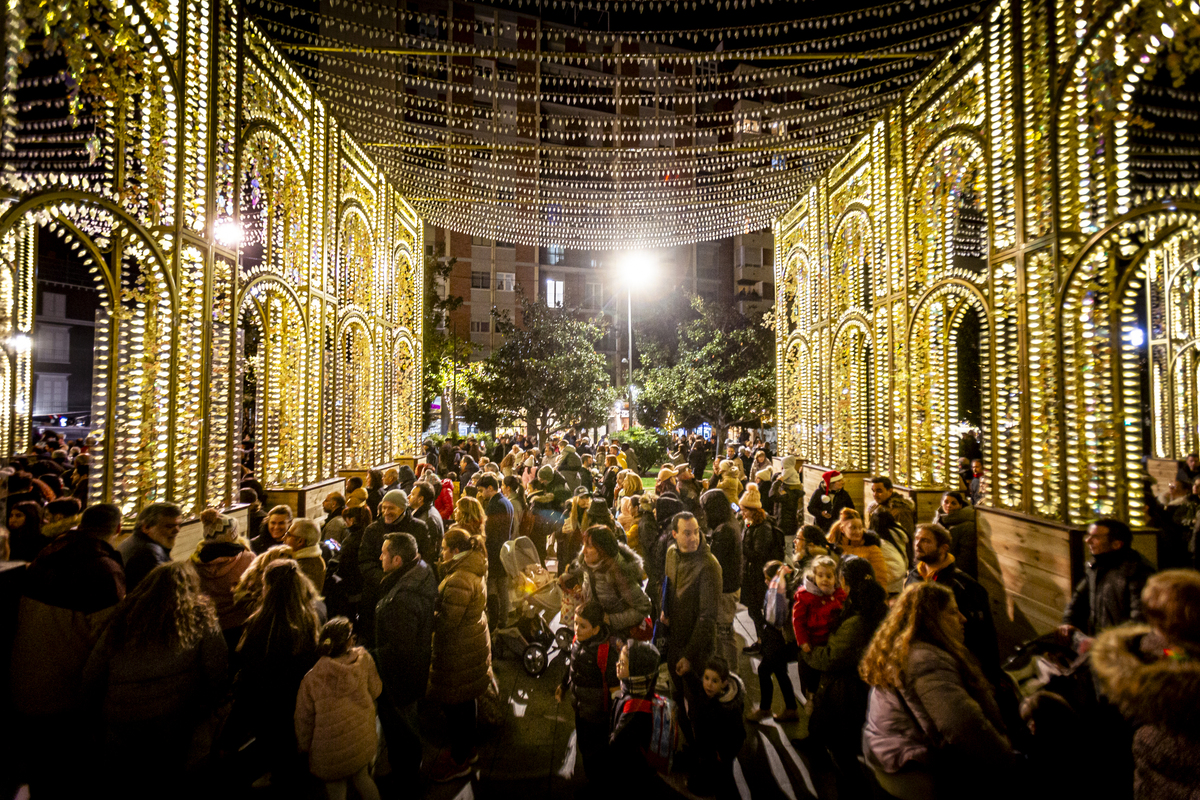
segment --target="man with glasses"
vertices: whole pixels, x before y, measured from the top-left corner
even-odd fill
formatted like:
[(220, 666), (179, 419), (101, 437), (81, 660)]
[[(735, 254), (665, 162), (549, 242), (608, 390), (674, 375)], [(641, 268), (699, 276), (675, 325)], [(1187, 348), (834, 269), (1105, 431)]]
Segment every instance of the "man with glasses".
[(1060, 635), (1080, 645), (1082, 637), (1093, 637), (1102, 630), (1130, 621), (1143, 621), (1140, 596), (1146, 581), (1156, 570), (1140, 553), (1132, 549), (1132, 532), (1126, 524), (1116, 519), (1104, 518), (1091, 525), (1083, 540), (1094, 559), (1087, 564), (1085, 578), (1079, 582), (1064, 612)]

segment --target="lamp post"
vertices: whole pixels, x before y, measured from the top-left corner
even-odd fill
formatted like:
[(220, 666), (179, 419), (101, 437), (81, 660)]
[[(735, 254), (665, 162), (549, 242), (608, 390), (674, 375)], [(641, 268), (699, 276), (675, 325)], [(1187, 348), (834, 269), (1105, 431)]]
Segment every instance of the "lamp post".
[(622, 277), (627, 289), (627, 324), (628, 346), (628, 364), (626, 392), (629, 411), (629, 428), (636, 426), (636, 413), (634, 407), (634, 397), (632, 375), (634, 361), (633, 356), (632, 315), (632, 286), (635, 279), (639, 279), (643, 282), (653, 278), (654, 265), (651, 256), (644, 252), (628, 253), (622, 263)]

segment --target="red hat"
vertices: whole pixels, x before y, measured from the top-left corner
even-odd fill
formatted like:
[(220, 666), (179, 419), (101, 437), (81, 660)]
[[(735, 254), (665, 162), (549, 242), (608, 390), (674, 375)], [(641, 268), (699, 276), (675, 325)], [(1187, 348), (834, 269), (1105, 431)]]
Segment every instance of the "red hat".
[(842, 475), (838, 470), (830, 470), (822, 474), (822, 479), (824, 483), (826, 492), (830, 492), (832, 483), (835, 481), (844, 479)]

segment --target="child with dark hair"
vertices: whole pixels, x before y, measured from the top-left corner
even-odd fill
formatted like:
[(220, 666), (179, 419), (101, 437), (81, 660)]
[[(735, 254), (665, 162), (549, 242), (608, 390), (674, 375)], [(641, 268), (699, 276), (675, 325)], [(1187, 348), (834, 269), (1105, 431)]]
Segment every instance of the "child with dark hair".
[(364, 648), (356, 646), (351, 621), (344, 617), (335, 617), (322, 626), (317, 649), (319, 660), (301, 681), (294, 717), (296, 733), (300, 751), (307, 754), (310, 773), (325, 783), (327, 797), (333, 800), (347, 797), (347, 783), (352, 783), (361, 800), (378, 800), (380, 794), (369, 771), (377, 746), (375, 702), (381, 694), (382, 684), (373, 659)]
[(695, 740), (690, 774), (687, 785), (689, 791), (702, 795), (715, 795), (721, 798), (738, 796), (733, 774), (733, 764), (746, 738), (743, 717), (747, 690), (739, 676), (730, 671), (728, 663), (719, 656), (713, 656), (705, 666), (702, 678), (704, 694), (693, 707), (689, 709)]
[(604, 608), (597, 600), (590, 600), (576, 610), (574, 619), (575, 639), (571, 645), (569, 667), (555, 693), (556, 702), (561, 702), (567, 689), (572, 692), (576, 723), (576, 743), (586, 775), (591, 782), (600, 784), (607, 773), (607, 752), (610, 716), (612, 704), (611, 690), (618, 687), (617, 664), (619, 659), (620, 645), (611, 641), (608, 626), (604, 623)]
[(660, 655), (658, 649), (648, 643), (629, 638), (622, 650), (617, 665), (616, 673), (623, 691), (613, 707), (612, 726), (609, 741), (609, 762), (612, 774), (622, 776), (627, 786), (644, 787), (657, 785), (656, 775), (670, 772), (673, 754), (678, 740), (675, 704), (656, 692)]

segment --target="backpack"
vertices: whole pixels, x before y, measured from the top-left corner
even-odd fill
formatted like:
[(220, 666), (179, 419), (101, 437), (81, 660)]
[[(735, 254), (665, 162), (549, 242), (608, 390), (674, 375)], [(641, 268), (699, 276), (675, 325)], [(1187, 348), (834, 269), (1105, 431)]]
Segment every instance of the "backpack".
[(665, 775), (669, 774), (672, 767), (674, 754), (679, 744), (679, 731), (674, 704), (671, 700), (655, 694), (653, 699), (627, 698), (622, 709), (623, 713), (648, 713), (652, 715), (652, 732), (648, 747), (643, 747), (642, 752), (648, 764), (660, 774)]

